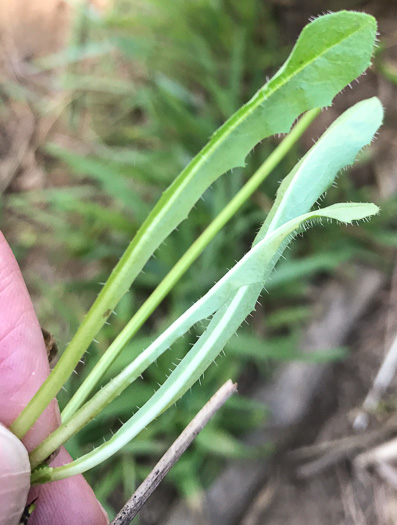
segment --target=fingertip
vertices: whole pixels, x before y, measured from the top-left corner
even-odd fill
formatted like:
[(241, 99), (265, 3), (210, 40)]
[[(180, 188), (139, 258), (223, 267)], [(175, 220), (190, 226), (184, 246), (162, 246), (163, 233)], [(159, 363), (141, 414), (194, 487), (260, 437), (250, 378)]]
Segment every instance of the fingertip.
[[(0, 234), (0, 303), (2, 307), (2, 319), (0, 325), (0, 421), (9, 426), (28, 403), (41, 386), (49, 374), (49, 365), (45, 346), (40, 325), (37, 319), (32, 303), (17, 262), (4, 236)], [(56, 401), (53, 401), (40, 417), (33, 428), (26, 436), (23, 441), (29, 450), (38, 445), (58, 425), (58, 415)]]
[(21, 441), (4, 426), (0, 423), (0, 507), (1, 511), (0, 516), (0, 525), (15, 525), (19, 523), (25, 506), (30, 485), (30, 467), (28, 453)]

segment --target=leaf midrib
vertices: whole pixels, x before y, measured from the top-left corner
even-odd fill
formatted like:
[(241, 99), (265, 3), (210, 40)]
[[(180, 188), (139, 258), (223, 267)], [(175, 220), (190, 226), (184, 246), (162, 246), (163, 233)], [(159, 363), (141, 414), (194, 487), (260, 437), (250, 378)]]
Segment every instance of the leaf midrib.
[[(246, 120), (249, 115), (262, 103), (269, 98), (279, 89), (280, 89), (293, 78), (297, 76), (302, 71), (342, 42), (349, 39), (355, 34), (363, 29), (364, 24), (342, 38), (331, 46), (327, 47), (324, 51), (320, 53), (289, 75), (279, 84), (267, 93), (263, 93), (272, 80), (269, 80), (262, 89), (258, 91), (256, 95), (241, 108), (237, 113), (243, 113), (232, 123), (233, 115), (229, 127), (226, 122), (220, 129), (225, 128), (218, 139), (214, 144), (209, 143), (196, 155), (197, 162), (193, 159), (194, 164), (190, 169), (188, 165), (181, 175), (186, 169), (186, 174), (185, 178), (181, 177), (178, 190), (174, 192), (165, 203), (164, 201), (163, 210), (168, 203), (178, 198), (179, 196), (202, 166), (202, 165), (218, 148), (222, 146), (227, 137), (232, 134), (242, 121)], [(152, 224), (148, 226), (148, 230), (154, 223), (161, 219), (160, 214), (154, 219)]]

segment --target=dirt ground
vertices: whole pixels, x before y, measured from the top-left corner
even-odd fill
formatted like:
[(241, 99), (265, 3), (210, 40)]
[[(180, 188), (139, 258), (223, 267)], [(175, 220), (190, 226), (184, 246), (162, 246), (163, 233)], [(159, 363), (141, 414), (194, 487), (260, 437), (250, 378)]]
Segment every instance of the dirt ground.
[[(397, 522), (397, 444), (392, 441), (397, 432), (397, 419), (395, 415), (397, 379), (393, 379), (379, 407), (369, 415), (367, 425), (360, 431), (354, 430), (354, 424), (386, 353), (392, 344), (397, 330), (397, 269), (394, 275), (387, 275), (367, 302), (363, 314), (349, 332), (347, 342), (352, 351), (350, 357), (341, 364), (327, 367), (325, 378), (313, 391), (304, 415), (299, 422), (284, 429), (288, 436), (287, 444), (270, 464), (256, 489), (245, 502), (245, 510), (227, 523), (245, 525), (317, 524), (326, 525), (390, 525)], [(70, 19), (69, 7), (63, 0), (37, 0), (27, 4), (25, 0), (10, 2), (2, 0), (0, 12), (0, 28), (2, 51), (2, 76), (9, 75), (13, 78), (23, 78), (24, 62), (32, 56), (41, 56), (62, 46), (68, 34)], [(44, 186), (45, 175), (36, 156), (37, 146), (51, 130), (51, 123), (39, 123), (28, 107), (17, 105), (9, 110), (15, 118), (0, 118), (0, 159), (0, 192), (11, 188), (20, 191)], [(371, 172), (361, 175), (375, 180), (378, 194), (382, 198), (396, 194), (397, 187), (397, 88), (374, 70), (362, 78), (354, 93), (354, 100), (377, 94), (386, 108), (386, 121), (375, 146)], [(296, 2), (292, 0), (273, 0), (275, 11), (292, 42), (309, 16), (327, 9), (354, 8), (374, 14), (378, 20), (382, 40), (387, 46), (386, 55), (388, 63), (397, 70), (397, 7), (394, 2), (325, 2), (318, 0)], [(344, 97), (337, 100), (334, 111), (327, 112), (319, 126), (350, 105), (350, 95), (346, 92)], [(163, 523), (162, 518), (143, 513), (143, 523)], [(208, 518), (198, 517), (195, 522), (189, 517), (185, 523), (209, 523)], [(234, 496), (228, 492), (218, 505), (229, 504)], [(396, 261), (396, 254), (391, 250), (384, 256)], [(105, 9), (105, 2), (95, 2), (95, 8)], [(392, 443), (387, 449), (376, 449), (384, 443)], [(169, 525), (177, 525), (176, 517)]]
[[(396, 380), (392, 384), (384, 408), (371, 415), (367, 430), (355, 433), (352, 426), (361, 405), (371, 387), (376, 373), (389, 346), (385, 344), (386, 333), (394, 330), (386, 325), (395, 290), (387, 284), (376, 295), (368, 306), (368, 311), (358, 324), (349, 340), (352, 355), (341, 365), (335, 366), (326, 384), (327, 390), (316, 394), (322, 397), (320, 411), (314, 402), (309, 416), (304, 422), (297, 436), (297, 443), (281, 456), (266, 487), (275, 485), (273, 497), (257, 522), (273, 525), (284, 523), (304, 524), (311, 523), (352, 525), (391, 524), (397, 521), (396, 479), (393, 468), (394, 456), (390, 457), (389, 469), (379, 472), (379, 465), (370, 464), (368, 469), (359, 467), (358, 456), (393, 438), (397, 430), (394, 412)], [(309, 443), (305, 440), (309, 425), (317, 436)], [(324, 408), (324, 397), (328, 397), (328, 406)]]

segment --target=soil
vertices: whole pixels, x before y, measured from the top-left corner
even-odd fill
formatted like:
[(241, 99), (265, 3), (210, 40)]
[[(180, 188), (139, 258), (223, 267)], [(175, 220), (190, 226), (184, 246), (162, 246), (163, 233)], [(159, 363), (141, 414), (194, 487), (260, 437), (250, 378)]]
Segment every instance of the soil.
[[(390, 407), (372, 415), (366, 432), (354, 432), (353, 423), (358, 410), (370, 388), (375, 375), (384, 357), (387, 314), (390, 310), (390, 302), (387, 297), (391, 290), (383, 289), (374, 300), (369, 312), (360, 322), (350, 340), (351, 355), (343, 364), (335, 366), (332, 372), (332, 380), (326, 384), (330, 392), (322, 392), (322, 396), (330, 397), (328, 410), (319, 412), (314, 402), (310, 416), (300, 429), (302, 439), (281, 457), (273, 479), (278, 488), (274, 494), (274, 498), (257, 522), (272, 525), (284, 523), (305, 524), (310, 523), (354, 525), (391, 524), (396, 522), (397, 499), (394, 486), (387, 480), (381, 479), (376, 472), (355, 470), (354, 459), (363, 451), (391, 438), (397, 429), (388, 432), (386, 424), (393, 416), (389, 409), (395, 402), (396, 380), (391, 384), (389, 395), (385, 397)], [(358, 445), (350, 452), (347, 442), (341, 454), (338, 440), (348, 437)], [(308, 425), (317, 429), (315, 438), (309, 444), (306, 440)], [(367, 435), (375, 430), (380, 431), (378, 438), (373, 440), (369, 446), (364, 442)], [(319, 455), (312, 445), (329, 444)]]

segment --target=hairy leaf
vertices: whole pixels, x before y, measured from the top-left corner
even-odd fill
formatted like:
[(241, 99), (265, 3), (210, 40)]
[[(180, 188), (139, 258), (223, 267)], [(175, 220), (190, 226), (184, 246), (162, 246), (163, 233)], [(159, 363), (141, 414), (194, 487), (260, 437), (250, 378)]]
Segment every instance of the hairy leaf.
[[(193, 348), (171, 374), (164, 383), (137, 413), (129, 419), (111, 439), (93, 451), (65, 466), (50, 470), (40, 468), (32, 474), (32, 482), (39, 483), (50, 474), (51, 480), (58, 480), (88, 470), (109, 457), (125, 445), (171, 404), (175, 402), (200, 376), (216, 357), (234, 331), (242, 321), (241, 316), (235, 316), (236, 308), (233, 303), (238, 304), (238, 313), (244, 312), (246, 316), (252, 309), (251, 301), (241, 301), (242, 293), (251, 286), (245, 286), (244, 282), (258, 278), (258, 271), (251, 266), (256, 259), (259, 265), (265, 263), (260, 280), (261, 286), (271, 271), (273, 264), (267, 265), (276, 254), (285, 240), (292, 238), (294, 233), (303, 225), (312, 223), (321, 218), (334, 219), (344, 223), (350, 223), (378, 213), (378, 208), (374, 204), (362, 203), (346, 203), (332, 206), (305, 214), (286, 223), (258, 243), (234, 268), (201, 300), (219, 307), (209, 327)], [(98, 412), (104, 407), (99, 402), (108, 402), (121, 392), (126, 382), (136, 378), (137, 368), (131, 376), (131, 369), (135, 366), (135, 361), (98, 393), (92, 400), (82, 407), (68, 423), (67, 427), (72, 427), (75, 421), (81, 417), (82, 425), (88, 407), (97, 403)], [(157, 350), (162, 352), (191, 325), (202, 318), (204, 313), (196, 303), (153, 343)], [(248, 271), (249, 277), (235, 280), (233, 285), (238, 288), (237, 294), (220, 307), (218, 301), (222, 301), (224, 288), (230, 286), (229, 279), (232, 283), (236, 276), (243, 273), (244, 266)], [(48, 451), (41, 445), (39, 454), (34, 450), (30, 457), (32, 468), (45, 458)], [(51, 437), (58, 434), (64, 438), (66, 429), (61, 427)], [(216, 329), (210, 328), (215, 319)], [(151, 349), (150, 357), (154, 356), (153, 349)], [(96, 416), (94, 411), (89, 418)]]
[[(379, 99), (373, 98), (358, 103), (343, 114), (336, 121), (290, 173), (280, 189), (274, 207), (278, 210), (288, 210), (284, 215), (272, 212), (257, 235), (253, 248), (201, 299), (190, 308), (176, 321), (132, 363), (82, 407), (67, 424), (70, 435), (81, 427), (115, 397), (177, 339), (199, 321), (215, 313), (206, 330), (183, 360), (149, 401), (104, 445), (54, 474), (56, 479), (90, 468), (119, 449), (146, 426), (152, 419), (174, 402), (195, 382), (218, 355), (227, 342), (254, 307), (265, 282), (286, 245), (300, 228), (322, 218), (334, 219), (347, 224), (379, 212), (374, 204), (351, 203), (334, 205), (324, 209), (301, 214), (308, 210), (335, 178), (339, 169), (353, 162), (357, 154), (373, 137), (382, 120), (383, 112)], [(31, 455), (32, 466), (36, 465), (61, 444), (68, 431), (62, 426)], [(339, 154), (337, 162), (334, 157), (337, 150)], [(337, 149), (338, 144), (344, 147)]]
[(303, 112), (311, 108), (329, 105), (334, 97), (341, 89), (364, 71), (370, 63), (376, 31), (376, 20), (367, 14), (343, 11), (320, 17), (304, 28), (288, 60), (277, 74), (245, 105), (241, 108), (216, 132), (208, 143), (165, 192), (138, 232), (117, 265), (79, 329), (47, 380), (12, 425), (12, 431), (20, 438), (26, 433), (62, 386), (73, 370), (95, 336), (152, 254), (163, 241), (187, 215), (204, 191), (221, 175), (233, 167), (243, 166), (246, 155), (262, 139), (275, 133), (287, 132), (295, 119)]

